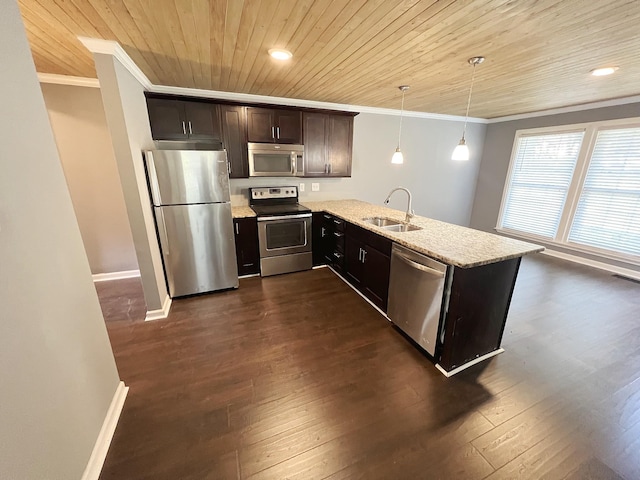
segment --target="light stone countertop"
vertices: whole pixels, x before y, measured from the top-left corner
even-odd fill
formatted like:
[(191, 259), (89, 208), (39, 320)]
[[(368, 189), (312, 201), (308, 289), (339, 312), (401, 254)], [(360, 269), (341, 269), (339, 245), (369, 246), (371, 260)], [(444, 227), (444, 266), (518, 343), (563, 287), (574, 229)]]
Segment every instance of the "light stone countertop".
[(245, 206), (232, 206), (232, 217), (235, 218), (242, 218), (255, 217), (256, 215), (254, 211), (247, 205), (243, 205)]
[(333, 201), (299, 202), (316, 213), (324, 211), (392, 240), (408, 248), (451, 265), (464, 268), (474, 267), (519, 257), (544, 250), (542, 246), (436, 220), (415, 215), (410, 222), (423, 230), (404, 232), (391, 232), (370, 224), (363, 222), (361, 218), (378, 216), (404, 221), (405, 212), (356, 200), (331, 200)]

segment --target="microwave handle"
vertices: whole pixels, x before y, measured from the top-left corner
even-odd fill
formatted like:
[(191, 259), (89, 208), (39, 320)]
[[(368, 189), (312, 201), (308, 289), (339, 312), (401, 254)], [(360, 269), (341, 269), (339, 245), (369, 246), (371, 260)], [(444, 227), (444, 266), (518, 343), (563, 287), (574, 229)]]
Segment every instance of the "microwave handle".
[(292, 153), (290, 157), (291, 161), (291, 174), (295, 176), (296, 174), (297, 176), (297, 157), (296, 153)]

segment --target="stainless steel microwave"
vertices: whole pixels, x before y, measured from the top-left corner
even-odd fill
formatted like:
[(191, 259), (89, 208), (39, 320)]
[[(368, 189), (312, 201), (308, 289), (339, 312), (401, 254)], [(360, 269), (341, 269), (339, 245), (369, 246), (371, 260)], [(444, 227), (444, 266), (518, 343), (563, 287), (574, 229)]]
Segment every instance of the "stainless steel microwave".
[(304, 166), (303, 162), (304, 146), (300, 145), (270, 144), (260, 143), (248, 143), (249, 175), (253, 177), (289, 177), (304, 176)]

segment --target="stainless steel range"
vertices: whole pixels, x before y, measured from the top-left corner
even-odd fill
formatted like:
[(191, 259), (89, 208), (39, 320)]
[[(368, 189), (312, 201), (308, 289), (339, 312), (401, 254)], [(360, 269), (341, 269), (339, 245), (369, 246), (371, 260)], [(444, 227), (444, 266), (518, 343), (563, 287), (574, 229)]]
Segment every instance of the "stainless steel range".
[(298, 189), (294, 186), (286, 187), (263, 187), (250, 189), (250, 205), (257, 215), (261, 271), (261, 276), (267, 276), (312, 269), (312, 217), (311, 210), (298, 204)]

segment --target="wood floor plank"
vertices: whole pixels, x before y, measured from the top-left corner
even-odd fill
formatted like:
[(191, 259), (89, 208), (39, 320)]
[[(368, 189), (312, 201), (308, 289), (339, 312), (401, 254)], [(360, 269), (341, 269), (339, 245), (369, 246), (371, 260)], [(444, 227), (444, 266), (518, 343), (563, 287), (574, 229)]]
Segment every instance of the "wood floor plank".
[(432, 362), (367, 303), (326, 268), (275, 277), (240, 279), (240, 289), (174, 300), (168, 319), (144, 323), (144, 300), (139, 278), (96, 284), (121, 379), (131, 388), (100, 478), (105, 479), (359, 479), (419, 478), (432, 479), (520, 478), (636, 480), (640, 474), (640, 285), (603, 272), (541, 256), (534, 256), (522, 262), (504, 337), (502, 354), (447, 379), (436, 370)]

